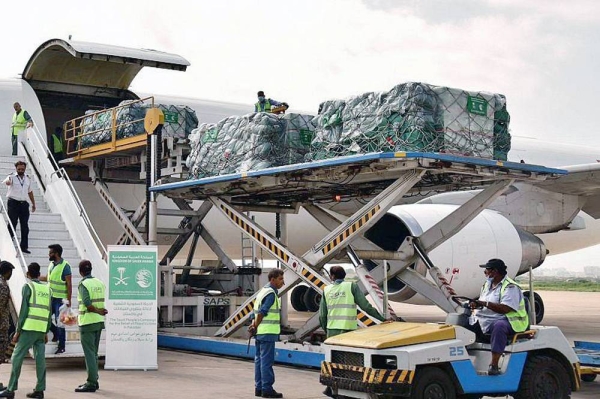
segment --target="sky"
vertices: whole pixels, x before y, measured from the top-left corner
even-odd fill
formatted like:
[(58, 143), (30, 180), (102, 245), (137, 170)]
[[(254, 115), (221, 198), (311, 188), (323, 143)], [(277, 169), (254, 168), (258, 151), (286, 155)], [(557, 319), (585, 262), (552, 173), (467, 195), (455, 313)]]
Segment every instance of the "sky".
[(264, 90), (268, 97), (289, 103), (293, 109), (316, 112), (319, 102), (373, 91), (385, 91), (402, 82), (417, 81), (469, 90), (501, 93), (507, 97), (513, 134), (575, 144), (600, 146), (600, 135), (596, 134), (595, 118), (600, 81), (595, 75), (600, 69), (600, 5), (597, 1), (513, 0), (431, 0), (427, 1), (383, 0), (288, 0), (281, 2), (234, 0), (219, 2), (197, 1), (105, 1), (101, 3), (57, 0), (52, 2), (31, 0), (22, 18), (6, 11), (1, 18), (0, 33), (5, 39), (5, 56), (0, 64), (0, 77), (14, 77), (21, 73), (30, 56), (40, 44), (51, 38), (71, 39), (140, 48), (149, 48), (181, 55), (192, 63), (186, 72), (162, 71), (145, 68), (133, 82), (133, 91), (244, 103), (254, 104), (257, 90)]
[(258, 90), (264, 90), (268, 97), (289, 103), (293, 110), (316, 111), (320, 102), (372, 91), (385, 91), (402, 82), (417, 81), (468, 90), (500, 93), (506, 95), (512, 134), (551, 141), (600, 147), (600, 138), (595, 123), (600, 103), (600, 2), (593, 0), (558, 1), (554, 0), (428, 0), (289, 0), (278, 2), (259, 0), (195, 1), (106, 1), (99, 2), (30, 0), (25, 8), (14, 12), (4, 12), (0, 18), (0, 36), (5, 38), (5, 48), (0, 67), (0, 78), (18, 76), (37, 47), (50, 38), (61, 38), (139, 48), (148, 48), (182, 55), (192, 64), (185, 73), (145, 68), (133, 82), (132, 91), (244, 103), (251, 109)]

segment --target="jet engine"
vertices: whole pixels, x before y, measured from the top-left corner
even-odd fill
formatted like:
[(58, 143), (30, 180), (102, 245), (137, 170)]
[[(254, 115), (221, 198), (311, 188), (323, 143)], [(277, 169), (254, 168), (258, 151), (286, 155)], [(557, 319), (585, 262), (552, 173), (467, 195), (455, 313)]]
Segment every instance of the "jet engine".
[[(478, 296), (485, 277), (483, 271), (479, 266), (492, 258), (500, 258), (506, 263), (509, 277), (513, 277), (527, 272), (530, 266), (536, 268), (543, 262), (547, 252), (543, 242), (539, 238), (516, 227), (507, 219), (496, 211), (484, 210), (458, 233), (430, 252), (429, 256), (432, 261), (442, 272), (458, 294), (471, 297)], [(436, 204), (413, 204), (394, 207), (371, 228), (366, 232), (365, 237), (386, 251), (397, 251), (407, 236), (418, 236), (455, 210), (459, 206)], [(418, 294), (396, 277), (388, 281), (389, 299), (393, 301), (420, 304), (430, 304), (427, 300)], [(423, 276), (427, 274), (426, 265), (421, 261), (416, 261), (411, 267)], [(375, 262), (365, 261), (366, 266), (370, 269), (376, 266)]]

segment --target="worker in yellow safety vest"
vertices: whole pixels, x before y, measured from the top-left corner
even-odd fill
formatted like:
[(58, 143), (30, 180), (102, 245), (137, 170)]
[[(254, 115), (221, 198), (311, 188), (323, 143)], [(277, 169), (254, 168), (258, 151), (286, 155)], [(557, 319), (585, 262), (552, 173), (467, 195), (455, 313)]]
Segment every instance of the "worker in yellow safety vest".
[(104, 328), (105, 315), (109, 312), (105, 309), (105, 285), (101, 280), (92, 276), (92, 263), (88, 260), (82, 260), (79, 264), (79, 272), (82, 278), (79, 285), (78, 292), (79, 314), (78, 322), (80, 330), (81, 343), (84, 353), (87, 372), (87, 378), (86, 382), (75, 389), (75, 392), (94, 392), (99, 388), (98, 379), (98, 350), (100, 341), (101, 333)]
[(468, 328), (475, 332), (479, 339), (489, 339), (491, 344), (492, 359), (488, 370), (488, 375), (500, 375), (499, 360), (506, 347), (508, 336), (525, 331), (529, 325), (529, 319), (525, 304), (524, 296), (519, 285), (507, 276), (507, 265), (500, 259), (490, 259), (487, 263), (479, 266), (485, 269), (486, 281), (483, 286), (478, 300), (471, 302), (471, 308), (480, 308), (476, 315), (476, 323)]
[(44, 392), (46, 388), (46, 377), (45, 344), (47, 340), (47, 336), (51, 323), (51, 290), (49, 286), (40, 282), (40, 265), (34, 262), (28, 265), (27, 277), (31, 280), (22, 287), (22, 301), (19, 316), (19, 321), (12, 341), (16, 344), (11, 360), (12, 366), (10, 379), (7, 387), (0, 392), (0, 398), (15, 398), (15, 392), (18, 388), (18, 381), (21, 371), (22, 363), (32, 347), (36, 365), (37, 382), (33, 392), (26, 394), (27, 398), (44, 398)]
[(269, 98), (266, 98), (263, 91), (258, 91), (257, 95), (258, 97), (258, 101), (255, 105), (255, 112), (272, 112), (273, 107), (284, 106), (289, 106), (284, 102), (279, 102)]
[(275, 357), (275, 342), (279, 340), (281, 316), (281, 301), (278, 295), (278, 290), (283, 287), (284, 283), (283, 269), (272, 269), (268, 275), (269, 283), (261, 289), (258, 293), (254, 303), (253, 320), (248, 330), (251, 336), (255, 336), (255, 396), (266, 398), (283, 398), (282, 394), (274, 390), (273, 386), (275, 379), (273, 368)]
[(16, 101), (13, 106), (15, 113), (13, 115), (11, 127), (12, 156), (17, 156), (17, 150), (18, 140), (19, 134), (27, 128), (32, 126), (33, 122), (30, 116), (27, 111), (22, 109), (21, 105)]
[(52, 153), (54, 157), (57, 162), (63, 159), (64, 155), (63, 150), (63, 143), (62, 141), (63, 131), (62, 127), (58, 126), (55, 130), (51, 137), (51, 147)]
[[(48, 246), (49, 250), (49, 257), (50, 263), (48, 266), (48, 272), (47, 276), (41, 278), (42, 281), (47, 281), (52, 289), (52, 297), (51, 302), (52, 308), (52, 312), (58, 325), (61, 308), (63, 304), (70, 308), (70, 301), (72, 297), (72, 273), (70, 264), (66, 260), (62, 258), (63, 249), (60, 244), (52, 244)], [(57, 342), (58, 344), (55, 354), (60, 354), (65, 352), (66, 348), (66, 335), (65, 328), (52, 325), (51, 329), (53, 333), (53, 342)]]

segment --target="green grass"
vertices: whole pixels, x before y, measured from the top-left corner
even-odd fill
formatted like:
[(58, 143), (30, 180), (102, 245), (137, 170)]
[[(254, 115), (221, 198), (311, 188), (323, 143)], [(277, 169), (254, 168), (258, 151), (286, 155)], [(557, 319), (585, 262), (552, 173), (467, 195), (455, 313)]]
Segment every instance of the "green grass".
[[(540, 281), (534, 279), (533, 286), (534, 290), (557, 291), (566, 291), (589, 292), (600, 292), (600, 282), (594, 279), (572, 278), (573, 279), (561, 280), (547, 280), (545, 279)], [(523, 290), (529, 290), (528, 280), (519, 279), (518, 282)]]

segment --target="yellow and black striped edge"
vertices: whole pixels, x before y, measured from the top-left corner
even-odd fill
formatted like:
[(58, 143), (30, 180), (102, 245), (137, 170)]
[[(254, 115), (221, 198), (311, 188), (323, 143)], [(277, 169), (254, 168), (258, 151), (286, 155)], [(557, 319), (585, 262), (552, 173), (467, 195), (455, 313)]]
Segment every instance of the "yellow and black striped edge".
[(321, 362), (321, 376), (334, 378), (334, 374), (333, 370), (344, 370), (362, 373), (362, 378), (361, 382), (369, 384), (392, 384), (396, 383), (405, 384), (410, 384), (412, 383), (415, 372), (414, 370), (392, 370), (376, 369), (359, 366), (346, 365), (327, 362)]
[(359, 310), (357, 312), (357, 317), (358, 321), (362, 323), (365, 327), (369, 327), (374, 325), (377, 324), (374, 320), (370, 318), (367, 314)]
[(284, 251), (282, 247), (278, 245), (272, 240), (263, 234), (253, 228), (226, 206), (221, 203), (220, 207), (231, 220), (240, 227), (251, 236), (263, 245), (271, 253), (282, 261), (287, 264), (289, 260), (289, 255)]
[(346, 239), (369, 221), (381, 208), (379, 205), (376, 205), (359, 219), (334, 238), (328, 243), (323, 247), (322, 251), (324, 255), (328, 254), (330, 252)]
[(319, 289), (323, 292), (327, 284), (320, 279), (319, 277), (309, 270), (307, 268), (303, 267), (301, 271), (302, 276), (308, 281), (313, 284)]
[(237, 313), (237, 315), (225, 325), (225, 329), (228, 330), (230, 329), (242, 319), (251, 312), (253, 311), (253, 301), (249, 303)]

